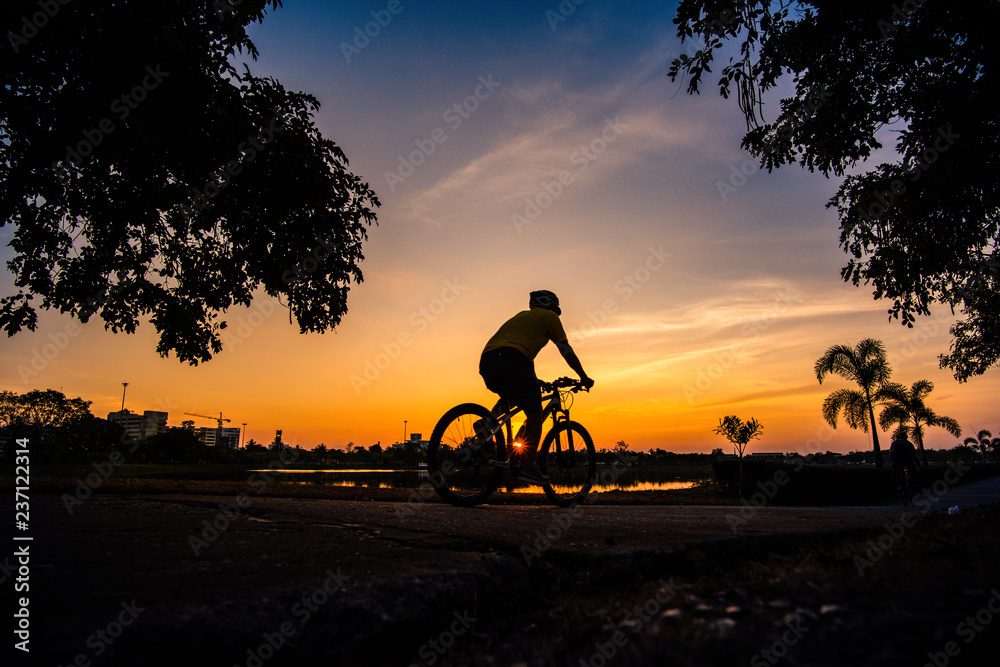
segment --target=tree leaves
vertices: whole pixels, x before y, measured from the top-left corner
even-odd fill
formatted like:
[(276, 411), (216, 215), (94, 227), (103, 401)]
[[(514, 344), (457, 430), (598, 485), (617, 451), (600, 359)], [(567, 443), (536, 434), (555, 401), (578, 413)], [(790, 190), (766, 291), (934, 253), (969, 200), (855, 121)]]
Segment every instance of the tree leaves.
[[(302, 331), (323, 332), (337, 325), (346, 311), (349, 286), (362, 280), (363, 244), (379, 203), (374, 191), (348, 170), (344, 151), (317, 131), (313, 118), (319, 103), (311, 95), (285, 90), (279, 82), (237, 68), (235, 54), (257, 55), (245, 27), (281, 5), (278, 1), (247, 0), (234, 4), (177, 0), (151, 4), (79, 0), (67, 5), (15, 53), (4, 50), (0, 67), (6, 84), (0, 91), (0, 223), (14, 225), (12, 270), (18, 292), (0, 300), (0, 325), (10, 335), (37, 326), (37, 307), (68, 313), (84, 322), (97, 314), (112, 332), (132, 332), (147, 318), (161, 335), (156, 351), (196, 365), (221, 351), (225, 311), (236, 305), (249, 305), (257, 291), (283, 300)], [(4, 7), (5, 25), (11, 25), (36, 6), (19, 0)]]
[(839, 389), (830, 394), (824, 401), (822, 409), (824, 418), (831, 426), (836, 427), (838, 415), (842, 412), (849, 427), (867, 432), (870, 425), (873, 436), (873, 447), (877, 467), (882, 467), (883, 461), (878, 439), (878, 433), (875, 427), (874, 404), (879, 391), (888, 381), (891, 375), (891, 370), (884, 345), (880, 340), (866, 337), (854, 347), (844, 344), (832, 345), (815, 363), (814, 370), (820, 384), (828, 374), (838, 375), (857, 384), (861, 390)]
[[(841, 223), (841, 245), (850, 258), (841, 276), (857, 285), (872, 285), (874, 298), (892, 300), (887, 314), (909, 326), (935, 304), (960, 309), (963, 319), (953, 327), (951, 352), (939, 359), (960, 381), (982, 373), (1000, 360), (997, 262), (1000, 237), (1000, 193), (996, 180), (1000, 126), (991, 102), (1000, 72), (1000, 53), (992, 46), (1000, 7), (995, 1), (901, 3), (891, 0), (852, 3), (751, 0), (683, 0), (675, 20), (678, 36), (701, 46), (692, 57), (680, 56), (670, 65), (671, 78), (689, 74), (688, 93), (699, 93), (703, 76), (724, 41), (738, 40), (742, 57), (721, 70), (718, 90), (726, 98), (734, 85), (748, 125), (742, 145), (770, 169), (795, 162), (812, 171), (840, 177), (862, 165), (867, 171), (847, 176), (828, 205), (837, 208)], [(796, 95), (780, 101), (777, 115), (771, 123), (763, 120), (763, 95), (790, 75)], [(886, 129), (894, 130), (897, 161), (873, 166), (863, 165), (879, 148)]]
[(720, 419), (719, 425), (714, 430), (715, 433), (725, 436), (732, 444), (736, 445), (741, 457), (747, 444), (753, 439), (760, 437), (762, 434), (763, 427), (754, 417), (745, 422), (736, 415), (730, 415)]

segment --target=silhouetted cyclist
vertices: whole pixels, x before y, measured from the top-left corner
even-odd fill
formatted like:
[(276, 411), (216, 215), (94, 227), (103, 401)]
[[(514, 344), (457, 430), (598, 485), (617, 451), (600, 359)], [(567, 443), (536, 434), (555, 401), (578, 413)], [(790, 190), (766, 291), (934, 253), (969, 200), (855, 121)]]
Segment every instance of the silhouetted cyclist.
[(549, 290), (531, 291), (529, 298), (529, 309), (518, 313), (504, 323), (485, 346), (480, 362), (480, 372), (488, 389), (498, 394), (501, 398), (493, 409), (493, 415), (499, 415), (513, 407), (523, 409), (526, 418), (522, 436), (524, 444), (517, 478), (540, 485), (550, 480), (536, 468), (536, 456), (543, 424), (540, 383), (535, 374), (533, 360), (541, 349), (551, 340), (572, 370), (576, 372), (588, 389), (595, 382), (587, 376), (569, 342), (559, 317), (561, 313), (557, 296)]
[(907, 438), (904, 433), (895, 439), (891, 444), (889, 453), (897, 488), (902, 492), (904, 489), (904, 473), (906, 469), (910, 470), (911, 480), (915, 474), (918, 466), (918, 461), (916, 449), (913, 445)]

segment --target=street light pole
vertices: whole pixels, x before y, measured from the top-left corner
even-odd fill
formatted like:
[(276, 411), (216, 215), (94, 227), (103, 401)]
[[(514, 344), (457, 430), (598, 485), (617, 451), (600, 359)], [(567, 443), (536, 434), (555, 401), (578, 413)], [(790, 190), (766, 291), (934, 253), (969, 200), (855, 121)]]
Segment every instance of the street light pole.
[(124, 382), (122, 383), (123, 387), (123, 395), (122, 402), (121, 413), (124, 414), (125, 406), (125, 392), (127, 387), (129, 383), (128, 382)]
[(242, 423), (243, 429), (242, 439), (242, 443), (241, 448), (245, 448), (245, 430), (247, 423)]
[(404, 429), (403, 444), (405, 444), (406, 440), (406, 430), (407, 420), (404, 420)]

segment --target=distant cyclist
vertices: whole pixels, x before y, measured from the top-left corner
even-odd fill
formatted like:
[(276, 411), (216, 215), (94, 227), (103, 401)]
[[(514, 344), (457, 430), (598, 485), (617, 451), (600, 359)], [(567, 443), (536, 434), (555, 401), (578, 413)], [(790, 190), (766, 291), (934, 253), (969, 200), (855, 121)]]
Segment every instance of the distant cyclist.
[(550, 480), (536, 468), (536, 456), (543, 425), (540, 383), (535, 374), (533, 362), (539, 351), (550, 341), (554, 343), (566, 362), (588, 389), (595, 383), (587, 376), (569, 342), (559, 317), (561, 313), (558, 297), (549, 290), (531, 291), (529, 298), (529, 309), (518, 313), (504, 323), (485, 346), (480, 362), (480, 372), (488, 389), (498, 394), (501, 398), (493, 409), (493, 415), (499, 415), (515, 406), (524, 411), (526, 419), (523, 431), (524, 446), (517, 478), (536, 484), (544, 484)]
[(905, 432), (901, 432), (897, 434), (890, 447), (890, 458), (896, 483), (898, 489), (903, 490), (904, 478), (904, 473), (908, 468), (912, 479), (918, 467), (918, 461), (916, 449), (908, 439)]

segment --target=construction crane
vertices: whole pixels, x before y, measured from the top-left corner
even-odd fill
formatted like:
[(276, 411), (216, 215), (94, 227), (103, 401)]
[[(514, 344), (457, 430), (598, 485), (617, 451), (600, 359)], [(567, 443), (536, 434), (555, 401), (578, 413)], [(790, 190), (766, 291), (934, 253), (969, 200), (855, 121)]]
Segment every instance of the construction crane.
[(223, 414), (221, 411), (218, 417), (203, 415), (192, 413), (183, 413), (187, 415), (199, 417), (207, 419), (213, 419), (217, 421), (216, 444), (217, 446), (221, 446), (222, 442), (222, 427), (223, 422), (230, 422), (231, 420), (227, 418), (223, 418)]

